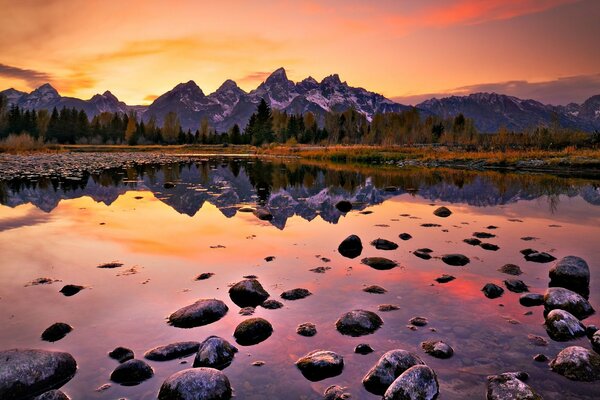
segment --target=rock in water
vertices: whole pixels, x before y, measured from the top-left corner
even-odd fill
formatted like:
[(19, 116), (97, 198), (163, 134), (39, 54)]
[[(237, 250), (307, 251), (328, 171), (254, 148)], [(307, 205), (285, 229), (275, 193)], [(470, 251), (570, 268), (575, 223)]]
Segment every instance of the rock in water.
[(232, 396), (232, 392), (229, 380), (223, 372), (212, 368), (191, 368), (175, 373), (165, 380), (160, 389), (158, 397), (159, 400), (171, 400), (175, 399), (180, 400), (229, 400)]
[(544, 326), (549, 336), (556, 341), (566, 341), (575, 339), (579, 337), (585, 336), (585, 327), (578, 319), (568, 312), (560, 309), (554, 309), (547, 314)]
[(190, 328), (209, 324), (222, 318), (228, 312), (228, 308), (222, 300), (212, 299), (201, 299), (194, 303), (178, 310), (169, 316), (169, 323), (175, 327)]
[(425, 365), (423, 361), (417, 356), (402, 349), (397, 349), (386, 352), (370, 370), (365, 376), (362, 381), (365, 388), (370, 392), (377, 395), (383, 395), (391, 384), (403, 373), (410, 368), (416, 365)]
[(384, 288), (380, 286), (376, 285), (371, 285), (369, 286), (362, 289), (362, 290), (367, 293), (376, 294), (383, 294), (387, 292), (388, 291)]
[(266, 301), (261, 304), (261, 305), (263, 308), (272, 310), (282, 308), (284, 304), (276, 300), (266, 300)]
[(383, 398), (385, 400), (432, 400), (436, 399), (439, 393), (439, 387), (436, 374), (431, 368), (425, 365), (415, 365), (404, 372), (391, 384), (385, 392)]
[(133, 359), (120, 364), (111, 374), (110, 379), (117, 383), (129, 386), (138, 384), (150, 378), (154, 375), (153, 369), (148, 364), (141, 360)]
[(463, 266), (469, 263), (470, 262), (469, 258), (461, 254), (448, 254), (442, 256), (442, 261), (447, 264), (453, 266)]
[(544, 296), (540, 294), (531, 293), (527, 293), (520, 296), (519, 300), (520, 304), (526, 307), (530, 307), (543, 305), (544, 303)]
[(335, 206), (340, 212), (345, 213), (346, 213), (352, 210), (352, 203), (348, 201), (344, 200), (342, 200), (335, 204)]
[(512, 264), (505, 264), (505, 265), (498, 269), (498, 271), (506, 274), (513, 275), (517, 276), (522, 274), (522, 271), (520, 267), (516, 265)]
[(268, 210), (263, 208), (258, 208), (254, 213), (257, 218), (261, 220), (267, 221), (271, 221), (273, 219), (273, 215)]
[(50, 342), (54, 342), (63, 338), (74, 329), (71, 326), (65, 323), (58, 322), (53, 324), (44, 331), (41, 336), (42, 340)]
[(232, 286), (229, 290), (230, 297), (233, 302), (240, 307), (246, 307), (250, 306), (255, 307), (264, 302), (270, 295), (256, 279), (245, 279)]
[(374, 351), (372, 347), (368, 344), (362, 343), (356, 346), (354, 350), (355, 353), (365, 355), (373, 352)]
[(159, 346), (149, 350), (144, 354), (144, 358), (154, 361), (166, 361), (184, 357), (195, 353), (198, 349), (201, 343), (193, 341), (186, 341), (184, 342), (178, 342), (162, 346)]
[(339, 244), (338, 248), (338, 252), (343, 256), (347, 258), (351, 258), (352, 259), (358, 257), (362, 252), (363, 247), (361, 240), (358, 236), (354, 235), (350, 235)]
[(68, 284), (70, 285), (65, 285), (60, 291), (63, 295), (69, 297), (74, 295), (78, 293), (85, 288), (84, 286), (76, 285)]
[(515, 293), (521, 293), (529, 291), (528, 287), (522, 280), (516, 279), (508, 279), (503, 281), (508, 290)]
[(253, 345), (263, 341), (270, 337), (273, 331), (272, 325), (264, 319), (260, 318), (250, 318), (240, 323), (235, 329), (234, 336), (238, 344), (245, 346)]
[(59, 390), (52, 390), (34, 398), (34, 400), (72, 400), (66, 394)]
[(379, 238), (372, 241), (371, 244), (373, 246), (377, 249), (382, 250), (394, 250), (398, 248), (398, 244), (395, 243), (385, 239)]
[(408, 240), (410, 240), (412, 237), (413, 236), (408, 233), (401, 233), (400, 235), (399, 233), (399, 238), (405, 241)]
[(523, 372), (509, 372), (498, 375), (487, 376), (487, 400), (542, 400), (542, 397), (540, 396), (528, 385), (524, 381), (528, 379), (528, 375)]
[(452, 347), (442, 341), (425, 341), (421, 343), (422, 349), (428, 354), (434, 357), (443, 359), (450, 358), (454, 352)]
[(112, 351), (108, 353), (109, 357), (116, 360), (120, 363), (122, 363), (129, 360), (134, 358), (134, 352), (131, 350), (127, 348), (123, 347), (117, 347)]
[(491, 299), (497, 298), (501, 296), (504, 292), (504, 289), (499, 286), (492, 283), (488, 283), (480, 290), (482, 290), (485, 296)]
[(397, 266), (396, 262), (386, 258), (380, 257), (369, 257), (361, 259), (361, 263), (369, 266), (374, 269), (379, 270), (388, 270), (393, 268)]
[(600, 354), (600, 331), (596, 331), (592, 336), (590, 340), (593, 348), (596, 352)]
[(297, 333), (302, 336), (309, 337), (315, 336), (317, 332), (316, 325), (312, 323), (309, 322), (305, 323), (299, 324), (296, 330)]
[(546, 311), (550, 311), (554, 309), (561, 309), (567, 311), (580, 319), (586, 318), (594, 313), (594, 310), (588, 301), (580, 295), (574, 292), (564, 288), (548, 288), (544, 296), (544, 304)]
[(564, 349), (549, 364), (552, 370), (564, 376), (569, 379), (577, 381), (591, 381), (600, 380), (600, 355), (580, 346), (572, 346)]
[(339, 385), (333, 385), (328, 387), (325, 391), (323, 395), (323, 400), (344, 400), (349, 399), (352, 397), (349, 393), (345, 392), (346, 388), (338, 386)]
[(0, 399), (7, 400), (29, 398), (60, 387), (71, 379), (76, 374), (77, 364), (74, 358), (68, 353), (43, 350), (25, 349), (0, 350)]
[(374, 332), (382, 326), (383, 322), (382, 320), (378, 315), (373, 312), (364, 310), (353, 310), (342, 315), (336, 322), (336, 327), (338, 331), (344, 335), (352, 336), (354, 337), (366, 335)]
[(447, 283), (451, 281), (456, 279), (455, 277), (451, 275), (443, 274), (443, 275), (435, 279), (438, 283)]
[(308, 290), (303, 288), (296, 288), (283, 292), (280, 297), (286, 300), (295, 300), (302, 299), (311, 295), (313, 294)]
[(582, 258), (574, 256), (567, 256), (558, 261), (555, 266), (551, 268), (549, 272), (550, 282), (549, 286), (561, 287), (569, 289), (583, 296), (587, 296), (589, 293), (589, 288), (590, 274), (588, 264)]
[(224, 339), (216, 336), (211, 336), (201, 343), (195, 358), (193, 366), (196, 367), (207, 367), (221, 370), (229, 366), (238, 350), (237, 348)]
[(304, 377), (311, 381), (317, 381), (336, 376), (341, 374), (344, 366), (343, 358), (339, 355), (331, 351), (317, 350), (307, 354), (296, 361), (295, 365), (300, 370)]
[(543, 263), (548, 263), (553, 261), (557, 259), (556, 258), (548, 253), (542, 252), (532, 251), (534, 252), (528, 252), (528, 254), (525, 254), (525, 260), (532, 262)]
[(433, 214), (439, 217), (445, 218), (451, 215), (453, 213), (449, 209), (443, 206), (434, 210)]

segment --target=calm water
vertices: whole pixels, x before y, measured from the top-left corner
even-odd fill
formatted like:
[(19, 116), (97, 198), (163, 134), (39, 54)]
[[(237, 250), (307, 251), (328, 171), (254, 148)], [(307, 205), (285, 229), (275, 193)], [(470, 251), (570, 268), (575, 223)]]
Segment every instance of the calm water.
[[(199, 158), (198, 162), (113, 170), (75, 180), (0, 181), (0, 322), (0, 348), (29, 347), (69, 351), (80, 366), (75, 377), (62, 388), (74, 399), (154, 399), (165, 377), (192, 364), (192, 359), (148, 363), (155, 369), (155, 377), (133, 388), (114, 384), (106, 391), (96, 392), (117, 365), (106, 353), (118, 346), (130, 347), (139, 358), (151, 347), (186, 340), (201, 341), (214, 334), (233, 342), (234, 327), (245, 318), (227, 294), (228, 286), (253, 273), (276, 300), (284, 290), (303, 286), (314, 294), (299, 301), (285, 301), (282, 310), (267, 310), (258, 306), (254, 315), (269, 320), (275, 333), (262, 344), (240, 348), (232, 365), (225, 369), (238, 399), (287, 398), (314, 399), (332, 384), (346, 386), (355, 399), (378, 398), (362, 388), (361, 379), (384, 352), (398, 347), (418, 354), (438, 375), (441, 399), (485, 398), (486, 375), (521, 370), (532, 375), (528, 383), (546, 399), (598, 399), (600, 383), (574, 383), (550, 371), (545, 363), (533, 362), (532, 356), (541, 352), (552, 358), (571, 343), (591, 348), (587, 338), (566, 343), (550, 342), (543, 348), (529, 342), (528, 333), (545, 337), (542, 307), (524, 308), (518, 304), (519, 295), (508, 291), (499, 299), (489, 300), (480, 291), (484, 284), (511, 278), (496, 270), (506, 263), (520, 264), (531, 292), (544, 293), (551, 264), (526, 263), (519, 251), (529, 246), (556, 256), (577, 255), (587, 260), (591, 267), (590, 304), (600, 310), (600, 181), (539, 175), (526, 175), (440, 170), (413, 170), (306, 165), (296, 162)], [(165, 319), (170, 313), (203, 297), (223, 299), (231, 310), (222, 320), (206, 326), (186, 330), (169, 326)], [(345, 358), (343, 375), (314, 383), (306, 380), (294, 366), (295, 359), (314, 349), (334, 350)], [(384, 321), (383, 327), (372, 335), (355, 338), (340, 335), (333, 324), (342, 313), (359, 307), (377, 312)], [(442, 339), (454, 347), (455, 356), (445, 361), (424, 354), (418, 344), (428, 339)], [(338, 255), (337, 245), (350, 234), (359, 234), (365, 247), (361, 257), (351, 260)], [(497, 226), (494, 239), (484, 240), (501, 246), (495, 253), (462, 242), (491, 224)], [(56, 343), (41, 342), (40, 333), (58, 320), (73, 325), (74, 331)], [(383, 256), (396, 260), (400, 266), (388, 271), (375, 270), (359, 263), (363, 256)], [(236, 211), (242, 205), (267, 206), (274, 215), (272, 222), (259, 221), (253, 214)], [(450, 267), (435, 256), (457, 251), (472, 258), (466, 267)], [(399, 243), (395, 251), (377, 250), (368, 243), (379, 237)], [(295, 334), (297, 324), (315, 322), (318, 332), (313, 338)], [(86, 289), (71, 298), (57, 292), (67, 283), (86, 285)], [(409, 318), (426, 316), (430, 324), (415, 331), (407, 328)], [(341, 199), (353, 200), (356, 209), (345, 215), (333, 207)], [(432, 248), (434, 259), (422, 260), (410, 252), (423, 247)], [(62, 280), (53, 284), (24, 287), (29, 282), (42, 276)], [(368, 342), (376, 351), (368, 355), (353, 354), (355, 345)], [(446, 219), (435, 217), (431, 211), (444, 204), (454, 212)], [(366, 294), (362, 288), (375, 283), (389, 290), (384, 294)], [(117, 260), (126, 265), (117, 269), (97, 269), (96, 265)], [(448, 284), (437, 284), (434, 279), (444, 273), (458, 277)], [(378, 304), (398, 304), (398, 311), (378, 312)], [(194, 277), (203, 272), (216, 273), (211, 279), (195, 282)], [(308, 270), (322, 265), (332, 269), (319, 275)], [(597, 313), (583, 323), (600, 325)], [(414, 237), (406, 242), (397, 237), (403, 231)], [(422, 223), (438, 223), (442, 227), (424, 228)], [(266, 361), (263, 367), (250, 366), (256, 360)], [(164, 182), (175, 182), (175, 188), (164, 189)], [(537, 237), (536, 241), (522, 241), (523, 236)]]

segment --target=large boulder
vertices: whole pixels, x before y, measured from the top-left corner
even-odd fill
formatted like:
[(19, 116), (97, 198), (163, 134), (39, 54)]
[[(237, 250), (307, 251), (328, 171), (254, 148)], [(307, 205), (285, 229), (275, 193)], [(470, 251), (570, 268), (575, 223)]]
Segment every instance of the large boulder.
[(425, 365), (416, 365), (411, 367), (394, 380), (385, 392), (383, 398), (385, 400), (433, 400), (437, 398), (439, 393), (439, 387), (436, 374), (431, 368)]
[(564, 376), (569, 379), (577, 381), (593, 381), (600, 380), (600, 355), (588, 349), (578, 346), (572, 346), (564, 349), (549, 364), (552, 370)]
[(224, 373), (216, 369), (208, 368), (193, 368), (183, 370), (176, 373), (165, 380), (160, 389), (158, 397), (159, 400), (171, 400), (175, 399), (180, 400), (229, 400), (232, 396), (232, 391), (230, 383), (228, 379)]
[(487, 376), (487, 400), (542, 400), (542, 397), (540, 396), (528, 385), (524, 381), (528, 379), (528, 375), (523, 372), (509, 372), (496, 375)]
[(125, 362), (116, 367), (114, 371), (111, 374), (110, 379), (117, 383), (125, 385), (136, 385), (150, 378), (154, 375), (154, 371), (148, 364), (141, 360), (133, 359)]
[(230, 297), (233, 302), (240, 307), (249, 307), (247, 306), (255, 307), (261, 304), (269, 297), (269, 293), (265, 290), (258, 280), (254, 279), (245, 279), (232, 286), (229, 290)]
[(193, 354), (198, 350), (200, 343), (193, 341), (188, 341), (184, 342), (178, 342), (162, 346), (159, 346), (149, 350), (144, 354), (144, 358), (155, 361), (167, 361), (187, 356)]
[(0, 350), (0, 399), (7, 400), (30, 398), (62, 386), (76, 374), (77, 364), (74, 358), (68, 353), (43, 350), (27, 349)]
[(377, 395), (383, 395), (388, 388), (400, 375), (411, 367), (417, 365), (424, 365), (424, 362), (417, 356), (407, 351), (401, 349), (397, 349), (386, 352), (368, 372), (362, 380), (363, 384), (368, 391)]
[(238, 350), (237, 348), (224, 339), (216, 336), (211, 336), (201, 343), (195, 358), (193, 366), (196, 367), (207, 367), (221, 370), (229, 366)]
[(555, 287), (555, 288), (548, 288), (544, 296), (544, 304), (546, 311), (550, 311), (554, 309), (561, 309), (567, 311), (580, 319), (586, 318), (594, 313), (594, 309), (586, 299), (580, 295), (568, 289)]
[(34, 398), (34, 400), (71, 400), (69, 396), (68, 396), (63, 392), (59, 390), (52, 390)]
[(342, 256), (353, 259), (359, 256), (362, 252), (363, 247), (361, 240), (358, 236), (354, 235), (350, 235), (340, 243), (338, 247), (338, 251)]
[(344, 366), (343, 357), (334, 352), (321, 350), (315, 350), (298, 359), (295, 364), (305, 378), (311, 381), (317, 381), (336, 376), (341, 374)]
[(554, 309), (547, 314), (544, 326), (549, 336), (556, 341), (566, 341), (575, 339), (579, 337), (585, 336), (585, 327), (578, 319), (568, 312), (560, 309)]
[(567, 256), (558, 261), (555, 266), (549, 270), (550, 286), (567, 288), (580, 294), (586, 297), (589, 293), (589, 289), (590, 273), (588, 265), (582, 258), (574, 256)]
[(374, 312), (359, 309), (350, 311), (341, 316), (336, 322), (336, 327), (338, 331), (344, 335), (353, 336), (355, 337), (369, 334), (374, 332), (381, 327), (383, 323), (382, 319)]
[(272, 325), (266, 320), (262, 318), (251, 318), (241, 322), (236, 328), (234, 332), (234, 336), (238, 344), (246, 346), (257, 344), (265, 340), (270, 337), (273, 331)]
[(220, 300), (214, 299), (201, 299), (194, 303), (184, 307), (171, 314), (168, 319), (170, 324), (177, 327), (186, 328), (190, 328), (209, 324), (219, 320), (227, 313), (228, 309), (227, 305)]

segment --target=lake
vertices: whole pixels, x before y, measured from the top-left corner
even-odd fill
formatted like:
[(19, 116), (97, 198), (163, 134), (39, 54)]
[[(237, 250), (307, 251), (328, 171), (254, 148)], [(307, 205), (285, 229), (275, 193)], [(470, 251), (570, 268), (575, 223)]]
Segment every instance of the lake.
[[(600, 309), (600, 179), (557, 175), (314, 163), (299, 160), (196, 156), (143, 163), (128, 162), (114, 167), (107, 163), (64, 176), (45, 167), (0, 181), (0, 321), (0, 349), (37, 348), (70, 352), (78, 362), (78, 372), (62, 389), (73, 399), (154, 399), (166, 377), (192, 365), (194, 356), (168, 361), (147, 361), (156, 375), (136, 386), (124, 386), (110, 381), (110, 374), (119, 364), (106, 354), (119, 345), (132, 349), (140, 360), (149, 348), (180, 341), (202, 341), (212, 335), (223, 337), (239, 349), (231, 365), (224, 370), (238, 399), (318, 399), (329, 385), (342, 385), (356, 399), (381, 398), (365, 390), (360, 380), (386, 351), (402, 348), (417, 355), (437, 373), (441, 399), (485, 398), (486, 376), (511, 371), (524, 371), (531, 375), (527, 383), (545, 399), (597, 399), (600, 395), (600, 382), (574, 382), (550, 370), (547, 363), (532, 360), (539, 352), (553, 359), (561, 349), (573, 345), (592, 348), (587, 337), (564, 342), (553, 341), (544, 330), (544, 307), (523, 307), (517, 294), (506, 289), (504, 279), (523, 279), (531, 293), (544, 293), (548, 287), (548, 270), (555, 264), (526, 261), (520, 250), (532, 248), (558, 258), (576, 254), (588, 262), (591, 276), (589, 302)], [(237, 345), (232, 332), (246, 318), (227, 293), (230, 286), (253, 274), (272, 298), (283, 302), (282, 309), (255, 308), (253, 316), (267, 319), (273, 327), (273, 335), (256, 345)], [(169, 314), (202, 298), (223, 300), (230, 310), (223, 318), (207, 325), (186, 329), (167, 324)], [(315, 349), (332, 350), (345, 358), (342, 374), (312, 383), (295, 366), (296, 359)], [(341, 335), (334, 324), (343, 313), (356, 309), (374, 311), (384, 322), (373, 334), (357, 337)], [(452, 358), (433, 358), (420, 348), (421, 341), (442, 340), (455, 349)], [(360, 237), (364, 249), (356, 259), (342, 256), (338, 251), (339, 244), (352, 233)], [(40, 334), (54, 322), (68, 323), (74, 330), (57, 342), (41, 341)], [(365, 257), (387, 257), (399, 265), (380, 271), (360, 262)], [(481, 241), (499, 246), (496, 251), (463, 242), (479, 231), (494, 235)], [(447, 253), (462, 253), (471, 260), (466, 266), (449, 266), (440, 259)], [(280, 293), (293, 288), (306, 288), (313, 294), (300, 300), (281, 300)], [(489, 300), (480, 290), (488, 282), (504, 287), (503, 296)], [(296, 333), (297, 325), (307, 322), (316, 324), (317, 334), (309, 338)], [(369, 244), (378, 237), (397, 243), (397, 250), (380, 250)], [(269, 209), (272, 219), (260, 220), (251, 212), (239, 212), (242, 207)], [(524, 273), (517, 277), (497, 271), (507, 263), (519, 265)], [(64, 296), (58, 291), (67, 283), (86, 287), (74, 296)], [(353, 352), (358, 343), (368, 343), (375, 351), (364, 356)], [(340, 200), (351, 200), (353, 209), (345, 214), (335, 207)], [(419, 258), (412, 252), (425, 247), (432, 250), (430, 259)], [(453, 212), (445, 219), (432, 214), (441, 205)], [(415, 316), (426, 317), (426, 326), (413, 326), (408, 321)], [(369, 285), (380, 285), (386, 292), (379, 294), (362, 291)], [(600, 326), (600, 317), (596, 313), (582, 323)], [(457, 278), (444, 284), (434, 280), (445, 273)], [(29, 285), (38, 278), (60, 280), (49, 284)], [(110, 269), (96, 267), (111, 261), (124, 266)], [(195, 280), (200, 273), (214, 273), (209, 279)], [(390, 311), (378, 310), (384, 304), (398, 306)], [(403, 232), (413, 236), (407, 241), (398, 237)], [(112, 385), (103, 391), (95, 390), (108, 382)], [(310, 270), (322, 266), (321, 274)]]

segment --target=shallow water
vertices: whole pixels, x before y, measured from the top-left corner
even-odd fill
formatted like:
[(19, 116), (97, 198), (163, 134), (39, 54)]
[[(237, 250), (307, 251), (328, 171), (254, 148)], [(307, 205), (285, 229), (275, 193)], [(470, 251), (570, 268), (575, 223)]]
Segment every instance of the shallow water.
[[(294, 161), (200, 158), (194, 162), (114, 169), (103, 173), (83, 174), (80, 180), (41, 178), (0, 182), (0, 283), (0, 349), (27, 347), (69, 351), (80, 366), (75, 377), (62, 388), (74, 399), (154, 399), (165, 377), (192, 364), (194, 358), (164, 362), (147, 361), (155, 369), (155, 377), (135, 387), (115, 385), (100, 393), (94, 390), (107, 382), (117, 363), (106, 355), (117, 346), (130, 347), (140, 359), (146, 350), (159, 345), (217, 335), (233, 342), (234, 327), (245, 318), (227, 294), (228, 286), (253, 273), (276, 300), (282, 291), (302, 286), (314, 294), (300, 301), (282, 301), (285, 307), (276, 311), (257, 307), (254, 315), (268, 319), (275, 329), (272, 336), (258, 345), (243, 347), (225, 371), (239, 399), (289, 398), (318, 399), (326, 387), (336, 384), (347, 387), (353, 398), (378, 398), (362, 388), (361, 379), (383, 353), (396, 347), (414, 352), (438, 373), (441, 399), (485, 398), (486, 375), (522, 370), (531, 374), (528, 383), (546, 399), (595, 399), (600, 395), (600, 383), (572, 382), (550, 371), (546, 364), (531, 360), (539, 352), (552, 358), (565, 346), (575, 344), (591, 348), (587, 338), (565, 343), (551, 341), (543, 328), (543, 307), (520, 307), (517, 294), (505, 290), (504, 296), (490, 301), (479, 291), (485, 283), (513, 278), (496, 270), (507, 262), (519, 265), (525, 273), (520, 276), (535, 294), (546, 290), (550, 265), (526, 262), (519, 250), (530, 247), (561, 257), (574, 254), (587, 260), (591, 268), (590, 303), (600, 310), (600, 181), (542, 175), (442, 170), (410, 170), (382, 167), (362, 168), (340, 165), (309, 165)], [(182, 330), (166, 324), (168, 314), (203, 297), (222, 299), (231, 309), (222, 320), (202, 327)], [(333, 350), (344, 357), (345, 368), (341, 375), (318, 382), (307, 381), (293, 365), (296, 359), (315, 349)], [(383, 327), (371, 335), (355, 338), (340, 335), (333, 324), (342, 313), (359, 307), (377, 312), (384, 321)], [(420, 350), (420, 342), (439, 338), (453, 346), (456, 355), (446, 360), (434, 359)], [(364, 248), (361, 256), (350, 260), (337, 253), (338, 244), (350, 234), (360, 235)], [(58, 321), (71, 324), (75, 329), (59, 342), (49, 343), (40, 340), (41, 331)], [(500, 245), (499, 251), (488, 251), (462, 242), (476, 231), (489, 231), (497, 236), (483, 241)], [(359, 261), (366, 256), (384, 256), (398, 261), (399, 267), (386, 271), (373, 270)], [(236, 210), (242, 205), (267, 206), (275, 217), (270, 223)], [(472, 259), (465, 267), (450, 267), (436, 257), (457, 251)], [(400, 244), (396, 251), (377, 250), (368, 243), (377, 238), (385, 238)], [(296, 335), (297, 324), (315, 322), (318, 333), (313, 338)], [(69, 283), (87, 286), (75, 296), (65, 297), (57, 291)], [(344, 215), (333, 207), (341, 199), (353, 200), (356, 209)], [(430, 324), (413, 331), (406, 326), (413, 316), (425, 316)], [(352, 353), (357, 343), (369, 343), (376, 351), (366, 356)], [(423, 246), (433, 249), (432, 260), (423, 260), (410, 253)], [(24, 287), (29, 282), (42, 276), (62, 280), (53, 284)], [(533, 346), (528, 339), (528, 333), (548, 338), (548, 347)], [(454, 211), (449, 218), (438, 218), (431, 212), (442, 204)], [(385, 287), (386, 294), (368, 294), (361, 288), (374, 284)], [(95, 266), (112, 261), (123, 262), (123, 268), (100, 269)], [(378, 304), (398, 304), (398, 311), (378, 312)], [(443, 285), (433, 280), (444, 273), (458, 278)], [(205, 281), (193, 280), (201, 272), (212, 272), (216, 275)], [(332, 267), (322, 275), (308, 271), (319, 266)], [(597, 313), (583, 323), (600, 325)], [(397, 237), (405, 231), (414, 237), (406, 242)], [(266, 362), (261, 368), (250, 365), (259, 359)], [(164, 189), (165, 182), (176, 183), (173, 189)], [(421, 227), (425, 223), (437, 223), (442, 227)], [(526, 236), (537, 237), (532, 242), (519, 239)]]

